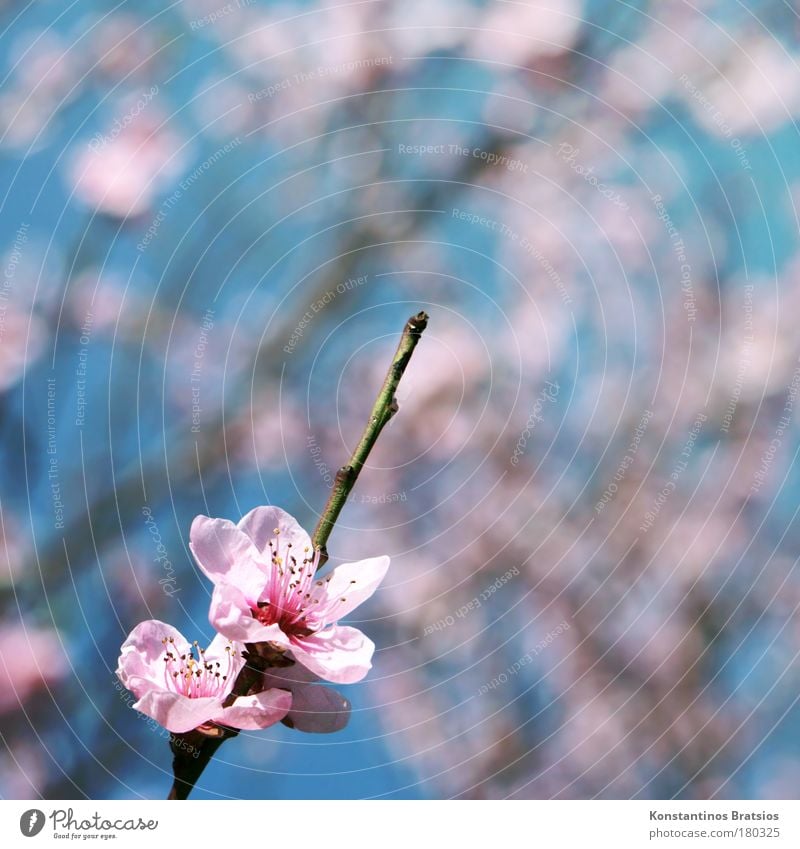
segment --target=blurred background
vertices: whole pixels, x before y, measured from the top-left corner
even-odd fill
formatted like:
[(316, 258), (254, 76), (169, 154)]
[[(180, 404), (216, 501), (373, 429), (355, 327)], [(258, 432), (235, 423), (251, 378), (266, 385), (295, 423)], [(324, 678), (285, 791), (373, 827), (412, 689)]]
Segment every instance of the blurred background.
[(333, 563), (389, 553), (393, 567), (378, 594), (350, 619), (379, 645), (370, 677), (346, 690), (354, 708), (349, 728), (335, 736), (305, 736), (280, 726), (228, 742), (200, 780), (199, 798), (795, 798), (800, 786), (800, 597), (797, 452), (800, 361), (797, 215), (800, 18), (786, 2), (559, 0), (177, 1), (29, 3), (0, 2), (1, 53), (0, 502), (0, 793), (5, 798), (164, 798), (172, 776), (165, 734), (134, 711), (113, 675), (120, 644), (138, 620), (164, 618), (191, 638), (208, 639), (209, 586), (188, 554), (188, 528), (198, 512), (235, 520), (258, 504), (279, 504), (311, 530), (338, 468), (358, 439), (405, 319), (423, 308), (431, 321), (399, 391), (400, 412), (385, 430), (328, 545)]

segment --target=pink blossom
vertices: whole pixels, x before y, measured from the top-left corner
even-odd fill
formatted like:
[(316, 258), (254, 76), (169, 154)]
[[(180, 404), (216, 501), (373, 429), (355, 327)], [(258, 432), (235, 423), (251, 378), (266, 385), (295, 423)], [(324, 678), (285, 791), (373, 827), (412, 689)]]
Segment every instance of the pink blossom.
[[(80, 149), (71, 166), (71, 180), (76, 194), (89, 206), (112, 217), (123, 219), (144, 215), (150, 208), (162, 185), (173, 177), (182, 165), (182, 150), (178, 138), (163, 127), (163, 118), (153, 107), (149, 115), (137, 115), (136, 120), (114, 136), (113, 126), (107, 134)], [(121, 104), (122, 121), (126, 121), (141, 108), (138, 101), (131, 105)]]
[(174, 733), (184, 733), (209, 722), (249, 730), (265, 728), (281, 720), (291, 707), (291, 693), (281, 689), (268, 689), (255, 694), (236, 697), (229, 706), (225, 706), (237, 676), (245, 663), (241, 646), (217, 635), (207, 649), (200, 649), (197, 643), (191, 644), (173, 627), (157, 620), (148, 620), (137, 625), (122, 645), (117, 674), (121, 681), (139, 700), (132, 706)]
[(6, 306), (0, 313), (0, 355), (4, 364), (0, 380), (0, 393), (4, 392), (12, 387), (22, 378), (28, 365), (37, 359), (44, 349), (46, 340), (46, 327), (41, 318), (29, 310)]
[(285, 725), (300, 731), (314, 733), (332, 733), (342, 729), (348, 724), (351, 708), (349, 700), (332, 688), (318, 683), (319, 679), (309, 670), (298, 664), (287, 667), (266, 669), (263, 680), (264, 687), (286, 689), (292, 693), (292, 707), (282, 721)]
[(236, 525), (227, 520), (198, 516), (193, 522), (190, 534), (190, 547), (200, 567), (215, 584), (209, 617), (214, 628), (230, 639), (252, 643), (269, 642), (284, 650), (290, 650), (297, 661), (322, 678), (339, 683), (360, 681), (371, 667), (374, 643), (356, 628), (337, 624), (339, 620), (372, 595), (386, 573), (390, 560), (387, 555), (338, 566), (321, 579), (314, 579), (319, 556), (313, 550), (310, 538), (293, 517), (277, 507), (255, 508)]
[(67, 665), (61, 642), (56, 632), (48, 630), (6, 625), (0, 628), (0, 714), (20, 708), (26, 700), (38, 690), (62, 677), (67, 672)]

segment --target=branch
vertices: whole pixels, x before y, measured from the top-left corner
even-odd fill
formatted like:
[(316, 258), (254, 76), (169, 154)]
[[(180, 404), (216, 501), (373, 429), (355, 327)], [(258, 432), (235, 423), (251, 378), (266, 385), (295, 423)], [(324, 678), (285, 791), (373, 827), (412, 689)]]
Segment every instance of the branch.
[(326, 544), (341, 511), (369, 455), (383, 428), (398, 410), (395, 392), (421, 335), (427, 326), (428, 315), (423, 311), (408, 319), (393, 359), (373, 407), (370, 417), (359, 442), (352, 454), (349, 462), (338, 470), (331, 492), (312, 536), (313, 547), (320, 551), (319, 568), (323, 566), (328, 558)]
[(220, 727), (209, 730), (213, 735), (197, 729), (183, 734), (170, 735), (170, 746), (173, 753), (173, 769), (174, 781), (167, 800), (186, 800), (191, 792), (200, 776), (221, 744), (229, 737), (239, 733), (234, 730)]
[[(427, 326), (428, 316), (424, 311), (408, 319), (393, 359), (373, 407), (369, 420), (348, 464), (339, 469), (330, 495), (312, 537), (314, 548), (320, 551), (319, 567), (328, 560), (326, 544), (338, 517), (381, 431), (398, 409), (395, 392), (422, 333)], [(168, 800), (186, 800), (222, 742), (239, 734), (236, 729), (210, 724), (186, 733), (171, 735), (170, 743), (173, 754), (174, 782)], [(245, 653), (247, 661), (239, 674), (229, 697), (231, 702), (238, 696), (256, 692), (265, 670), (272, 667), (284, 666), (291, 662), (269, 644), (248, 644)]]

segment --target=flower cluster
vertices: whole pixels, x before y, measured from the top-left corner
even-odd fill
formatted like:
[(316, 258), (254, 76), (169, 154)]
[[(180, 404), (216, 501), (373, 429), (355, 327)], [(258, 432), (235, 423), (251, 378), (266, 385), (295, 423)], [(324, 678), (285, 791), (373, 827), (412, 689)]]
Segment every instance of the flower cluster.
[(309, 537), (292, 516), (275, 506), (255, 508), (238, 523), (198, 515), (190, 531), (190, 548), (200, 568), (214, 584), (209, 619), (217, 634), (206, 650), (188, 642), (174, 627), (154, 619), (137, 624), (122, 646), (117, 675), (138, 700), (133, 706), (176, 734), (211, 726), (253, 730), (267, 727), (279, 721), (305, 732), (330, 732), (342, 729), (348, 720), (350, 705), (341, 694), (318, 683), (319, 679), (346, 684), (361, 680), (370, 668), (375, 644), (356, 628), (339, 624), (339, 620), (372, 595), (388, 570), (388, 555), (338, 566), (322, 578), (315, 577), (319, 560)]

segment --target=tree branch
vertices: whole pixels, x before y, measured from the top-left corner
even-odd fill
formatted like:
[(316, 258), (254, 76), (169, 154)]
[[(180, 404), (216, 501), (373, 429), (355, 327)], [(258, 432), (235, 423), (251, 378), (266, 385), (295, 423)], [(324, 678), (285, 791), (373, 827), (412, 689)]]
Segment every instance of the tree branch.
[[(326, 544), (338, 517), (381, 431), (398, 409), (395, 392), (422, 333), (427, 326), (428, 318), (426, 312), (420, 312), (407, 320), (396, 351), (361, 438), (347, 465), (339, 469), (330, 495), (312, 537), (314, 547), (320, 551), (319, 567), (328, 559)], [(236, 729), (210, 724), (186, 733), (171, 735), (170, 744), (173, 754), (173, 767), (174, 781), (168, 800), (186, 800), (202, 773), (222, 743), (238, 734)], [(291, 662), (269, 644), (248, 644), (245, 653), (247, 662), (240, 672), (229, 697), (231, 702), (238, 696), (256, 692), (265, 669), (286, 665)]]
[(395, 393), (416, 346), (428, 322), (428, 315), (422, 311), (408, 319), (393, 359), (360, 440), (353, 452), (348, 463), (338, 470), (331, 492), (312, 536), (313, 547), (320, 551), (319, 568), (323, 566), (328, 558), (326, 544), (341, 511), (381, 431), (398, 409)]

